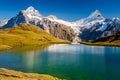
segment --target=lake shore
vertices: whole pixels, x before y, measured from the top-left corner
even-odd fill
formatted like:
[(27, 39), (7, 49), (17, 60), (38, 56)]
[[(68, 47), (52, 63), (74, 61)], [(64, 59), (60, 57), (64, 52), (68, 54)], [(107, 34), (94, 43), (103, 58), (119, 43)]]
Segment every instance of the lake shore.
[(0, 51), (10, 50), (15, 48), (18, 47), (31, 46), (38, 46), (38, 47), (47, 45), (56, 44), (71, 44), (71, 42), (67, 41), (62, 40), (64, 41), (62, 42), (63, 41), (59, 42), (53, 42), (40, 44), (35, 44), (23, 45), (19, 46), (21, 45), (15, 46), (17, 45), (13, 46), (5, 45), (0, 45)]
[(0, 80), (61, 80), (63, 79), (59, 79), (59, 78), (48, 75), (42, 74), (28, 73), (24, 73), (19, 71), (9, 70), (4, 68), (0, 68)]
[(88, 45), (95, 46), (111, 46), (116, 47), (120, 47), (120, 44), (116, 43), (112, 43), (102, 42), (97, 42), (93, 43), (89, 42), (80, 42), (80, 44)]
[(8, 50), (12, 49), (12, 47), (7, 45), (0, 45), (0, 51)]

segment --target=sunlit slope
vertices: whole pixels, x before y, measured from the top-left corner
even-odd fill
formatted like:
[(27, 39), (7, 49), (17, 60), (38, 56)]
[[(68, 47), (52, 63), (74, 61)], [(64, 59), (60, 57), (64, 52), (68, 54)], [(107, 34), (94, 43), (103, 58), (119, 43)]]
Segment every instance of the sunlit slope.
[(50, 43), (69, 43), (69, 41), (65, 40), (61, 40), (54, 37), (38, 27), (33, 25), (25, 24), (23, 25), (17, 26), (13, 28), (9, 28), (2, 30), (0, 30), (0, 45), (4, 45), (13, 46), (11, 47), (15, 46), (30, 45), (38, 45)]

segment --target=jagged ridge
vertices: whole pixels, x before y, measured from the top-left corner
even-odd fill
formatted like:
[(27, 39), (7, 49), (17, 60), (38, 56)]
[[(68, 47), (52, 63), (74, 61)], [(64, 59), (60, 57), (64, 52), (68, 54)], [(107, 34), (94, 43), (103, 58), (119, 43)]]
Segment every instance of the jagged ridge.
[[(45, 17), (40, 14), (38, 10), (37, 10), (32, 7), (29, 7), (25, 10), (20, 11), (17, 15), (9, 20), (7, 24), (6, 24), (1, 28), (8, 28), (23, 24), (30, 24), (38, 26), (47, 32), (51, 34), (55, 37), (61, 39), (68, 40), (72, 41), (74, 39), (75, 35), (74, 30), (71, 29), (73, 28), (68, 27), (65, 25), (58, 22), (59, 21), (61, 21), (63, 20), (60, 20), (56, 17), (54, 16)], [(56, 20), (58, 19), (58, 21)]]
[(78, 36), (84, 41), (90, 40), (94, 40), (102, 37), (106, 37), (114, 34), (120, 31), (119, 29), (120, 23), (120, 19), (118, 18), (108, 19), (104, 17), (103, 16), (100, 12), (101, 11), (97, 10), (95, 11), (86, 18), (78, 20), (79, 21), (71, 22), (65, 21), (60, 19), (53, 15), (51, 15), (47, 17), (42, 16), (39, 12), (39, 11), (35, 9), (31, 6), (32, 7), (29, 7), (25, 10), (20, 11), (18, 15), (12, 18), (7, 22), (2, 24), (2, 28), (6, 28), (11, 27), (18, 25), (25, 24), (30, 24), (38, 26), (47, 32), (51, 34), (57, 38), (71, 40), (69, 41), (73, 41), (76, 36)]

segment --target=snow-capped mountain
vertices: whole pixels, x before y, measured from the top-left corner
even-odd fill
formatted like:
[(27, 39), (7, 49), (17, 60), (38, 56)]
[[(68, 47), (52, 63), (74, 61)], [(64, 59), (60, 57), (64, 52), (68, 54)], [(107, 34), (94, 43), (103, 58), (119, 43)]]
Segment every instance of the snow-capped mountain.
[(72, 41), (75, 36), (74, 30), (66, 25), (65, 23), (64, 25), (65, 21), (61, 20), (54, 16), (51, 16), (45, 17), (40, 14), (38, 10), (34, 9), (31, 5), (31, 7), (29, 7), (25, 10), (20, 11), (17, 15), (9, 20), (8, 21), (6, 25), (5, 23), (2, 27), (2, 28), (6, 28), (13, 27), (17, 25), (26, 24), (30, 24), (38, 26), (47, 32), (58, 38), (63, 39), (67, 39), (71, 41)]
[(86, 18), (81, 19), (74, 22), (69, 22), (62, 20), (60, 20), (56, 21), (66, 25), (70, 27), (74, 30), (77, 35), (82, 34), (82, 30), (85, 29), (89, 29), (90, 28), (97, 23), (102, 23), (105, 19), (102, 15), (99, 10), (97, 10), (92, 13)]
[(92, 13), (86, 18), (79, 20), (75, 22), (78, 27), (79, 25), (80, 29), (81, 27), (85, 28), (89, 28), (88, 29), (93, 25), (99, 22), (99, 23), (104, 21), (105, 19), (100, 12), (101, 11), (96, 10), (96, 11)]
[(80, 38), (81, 38), (82, 41), (95, 40), (99, 38), (104, 37), (110, 36), (120, 32), (120, 18), (115, 18), (111, 19), (103, 17), (103, 15), (99, 12), (101, 11), (97, 10), (95, 11), (86, 18), (79, 20), (73, 23), (77, 25), (78, 26), (74, 26), (78, 29), (79, 29), (79, 33), (78, 33)]
[(29, 7), (25, 10), (23, 10), (23, 14), (24, 12), (28, 17), (30, 20), (38, 20), (36, 19), (41, 20), (42, 20), (43, 16), (39, 13), (39, 11), (35, 9), (31, 6), (32, 7)]
[(24, 23), (36, 25), (41, 27), (41, 28), (45, 30), (49, 33), (51, 33), (49, 31), (49, 27), (48, 27), (44, 24), (49, 21), (55, 24), (61, 24), (69, 27), (73, 29), (75, 33), (77, 33), (78, 35), (79, 31), (79, 30), (75, 22), (71, 22), (65, 21), (56, 17), (57, 16), (52, 15), (45, 17), (40, 14), (38, 10), (35, 9), (31, 6), (29, 7), (25, 10), (20, 11), (16, 16), (12, 18), (5, 24), (5, 23), (0, 25), (2, 26), (0, 27), (5, 28), (12, 27), (17, 25), (26, 24)]
[(25, 10), (20, 11), (16, 16), (8, 20), (6, 20), (0, 21), (0, 27), (3, 28), (13, 27), (17, 25), (26, 24), (30, 24), (38, 26), (47, 32), (58, 38), (63, 39), (67, 39), (71, 41), (75, 38), (74, 37), (78, 36), (84, 41), (90, 40), (94, 40), (102, 37), (106, 37), (117, 33), (120, 31), (119, 25), (120, 27), (120, 18), (116, 18), (110, 19), (103, 17), (103, 15), (99, 12), (101, 11), (97, 10), (92, 13), (86, 18), (81, 19), (74, 22), (71, 22), (60, 19), (53, 15), (52, 15), (45, 17), (41, 14), (40, 13), (39, 11), (35, 9), (31, 6), (32, 7), (29, 7)]
[(90, 27), (89, 29), (87, 28), (82, 29), (82, 34), (79, 35), (80, 39), (81, 37), (83, 41), (94, 40), (104, 37), (107, 37), (115, 34), (120, 33), (120, 18), (108, 19), (107, 18), (101, 22), (98, 22), (91, 26)]
[[(79, 27), (83, 27), (87, 26), (85, 27), (91, 26), (98, 22), (103, 22), (105, 19), (102, 15), (99, 10), (96, 10), (96, 11), (89, 15), (87, 18), (81, 19), (75, 22), (70, 22), (59, 19), (55, 16), (53, 15), (51, 15), (47, 17), (49, 20), (63, 24), (72, 28), (76, 28), (75, 27), (78, 29)], [(77, 31), (76, 30), (76, 32), (77, 32)]]
[(26, 23), (27, 24), (32, 23), (36, 24), (38, 22), (42, 20), (43, 16), (36, 10), (31, 6), (32, 7), (29, 7), (25, 10), (20, 11), (17, 15), (9, 20), (7, 24), (2, 27), (4, 28), (11, 27), (22, 24)]
[(96, 10), (96, 11), (89, 15), (86, 19), (87, 23), (95, 20), (101, 20), (105, 19), (102, 14), (101, 14), (99, 10)]

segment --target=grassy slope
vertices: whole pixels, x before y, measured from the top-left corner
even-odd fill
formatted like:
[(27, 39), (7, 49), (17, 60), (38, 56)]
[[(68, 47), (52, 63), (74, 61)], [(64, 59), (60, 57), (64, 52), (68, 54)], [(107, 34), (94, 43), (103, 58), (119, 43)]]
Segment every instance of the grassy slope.
[(0, 30), (0, 49), (1, 51), (3, 47), (4, 50), (5, 48), (10, 49), (12, 47), (16, 46), (31, 45), (39, 45), (51, 43), (68, 43), (70, 42), (66, 40), (62, 40), (54, 38), (54, 37), (38, 27), (33, 25), (25, 24), (24, 25), (13, 27), (15, 28), (9, 28), (2, 30)]
[(63, 79), (59, 79), (55, 77), (47, 75), (41, 74), (40, 74), (26, 73), (14, 71), (13, 70), (9, 70), (2, 68), (0, 68), (0, 80), (61, 80)]
[(117, 35), (113, 35), (108, 37), (97, 39), (99, 40), (85, 42), (80, 42), (87, 45), (91, 45), (102, 46), (116, 46), (120, 47), (120, 34), (115, 34)]

